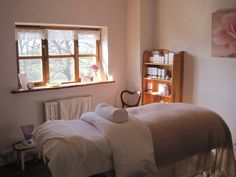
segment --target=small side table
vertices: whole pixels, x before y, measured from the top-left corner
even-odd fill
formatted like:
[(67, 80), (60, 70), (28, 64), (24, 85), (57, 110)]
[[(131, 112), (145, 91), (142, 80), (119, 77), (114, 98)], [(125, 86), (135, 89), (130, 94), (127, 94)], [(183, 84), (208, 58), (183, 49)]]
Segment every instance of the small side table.
[(21, 169), (24, 170), (25, 168), (25, 158), (28, 154), (32, 153), (30, 154), (35, 153), (33, 154), (37, 153), (36, 145), (33, 143), (29, 145), (26, 145), (22, 142), (18, 142), (14, 144), (13, 147), (15, 152), (15, 156), (17, 160), (18, 163), (19, 159), (21, 164)]

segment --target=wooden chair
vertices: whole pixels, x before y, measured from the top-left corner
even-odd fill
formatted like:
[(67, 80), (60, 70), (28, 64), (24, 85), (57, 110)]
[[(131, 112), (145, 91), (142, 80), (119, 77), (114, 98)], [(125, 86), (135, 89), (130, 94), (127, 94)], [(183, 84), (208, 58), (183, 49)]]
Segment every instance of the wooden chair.
[(127, 90), (123, 90), (120, 95), (122, 106), (122, 108), (127, 107), (133, 107), (138, 106), (141, 98), (141, 92), (139, 91), (133, 91)]

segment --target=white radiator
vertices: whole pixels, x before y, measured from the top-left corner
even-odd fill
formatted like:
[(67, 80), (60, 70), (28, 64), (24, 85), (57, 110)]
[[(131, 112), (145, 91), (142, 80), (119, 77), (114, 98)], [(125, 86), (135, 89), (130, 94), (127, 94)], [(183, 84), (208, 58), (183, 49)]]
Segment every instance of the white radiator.
[(59, 112), (59, 106), (58, 101), (52, 101), (44, 103), (44, 107), (45, 115), (46, 120), (55, 120), (60, 119)]
[(88, 112), (93, 110), (93, 96), (89, 95), (85, 95), (87, 96), (79, 96), (67, 98), (59, 99), (53, 101), (49, 101), (44, 103), (45, 119), (48, 120), (56, 120), (63, 119), (67, 120), (76, 119), (80, 118), (80, 115), (84, 112)]

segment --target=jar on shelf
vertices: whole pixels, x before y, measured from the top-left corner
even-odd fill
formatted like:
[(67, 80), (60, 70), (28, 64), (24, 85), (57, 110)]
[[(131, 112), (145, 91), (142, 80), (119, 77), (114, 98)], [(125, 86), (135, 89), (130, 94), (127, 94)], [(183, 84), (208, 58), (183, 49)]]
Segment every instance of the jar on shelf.
[(147, 90), (148, 92), (152, 92), (153, 88), (153, 86), (152, 82), (148, 82), (147, 85)]

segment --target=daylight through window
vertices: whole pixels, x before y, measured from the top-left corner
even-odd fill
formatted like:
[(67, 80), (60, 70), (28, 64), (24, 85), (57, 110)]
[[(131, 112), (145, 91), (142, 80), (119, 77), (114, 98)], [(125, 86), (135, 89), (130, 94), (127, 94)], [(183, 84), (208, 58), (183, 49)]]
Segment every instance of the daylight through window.
[(100, 57), (101, 55), (101, 29), (72, 28), (74, 29), (59, 27), (61, 28), (46, 27), (24, 26), (16, 25), (16, 41), (17, 53), (18, 73), (26, 73), (29, 82), (33, 82), (37, 86), (42, 86), (48, 83), (66, 83), (81, 82), (81, 79), (85, 77), (92, 81), (96, 74), (94, 67), (95, 65), (102, 73), (102, 62)]

